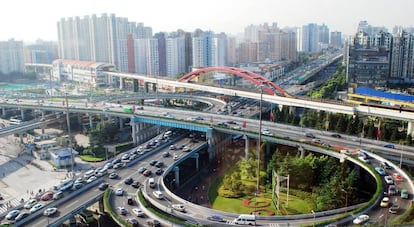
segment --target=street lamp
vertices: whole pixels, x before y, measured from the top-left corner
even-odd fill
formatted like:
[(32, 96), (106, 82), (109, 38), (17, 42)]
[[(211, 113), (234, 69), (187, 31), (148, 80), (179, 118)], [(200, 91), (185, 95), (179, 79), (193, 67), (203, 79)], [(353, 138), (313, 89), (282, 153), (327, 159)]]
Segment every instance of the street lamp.
[(399, 167), (401, 170), (402, 164), (403, 154), (404, 144), (403, 142), (401, 147), (400, 154), (400, 158)]
[(72, 174), (72, 178), (76, 177), (75, 176), (74, 169), (74, 159), (72, 147), (71, 134), (70, 120), (69, 113), (68, 95), (68, 92), (65, 92), (66, 111), (66, 118), (68, 134), (69, 142), (69, 149), (71, 153), (71, 160)]
[(255, 195), (256, 197), (256, 204), (257, 202), (257, 196), (259, 192), (260, 178), (260, 158), (261, 144), (262, 118), (262, 110), (263, 92), (263, 83), (261, 83), (260, 86), (260, 93), (259, 116), (259, 136), (257, 146), (257, 158), (258, 162), (257, 173), (257, 186)]
[(311, 211), (313, 215), (313, 227), (315, 227), (316, 216), (316, 212), (315, 214), (314, 210), (311, 210)]
[(344, 211), (345, 215), (346, 215), (348, 203), (348, 194), (346, 190), (342, 189), (340, 190), (345, 193), (345, 213)]

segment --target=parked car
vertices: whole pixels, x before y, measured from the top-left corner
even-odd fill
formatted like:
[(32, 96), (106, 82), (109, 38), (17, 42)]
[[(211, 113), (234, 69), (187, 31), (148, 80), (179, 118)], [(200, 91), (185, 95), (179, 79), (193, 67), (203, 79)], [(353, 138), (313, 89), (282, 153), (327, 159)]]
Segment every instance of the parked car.
[(363, 215), (360, 215), (356, 218), (353, 220), (353, 224), (358, 225), (362, 224), (368, 221), (369, 220), (369, 216), (365, 214), (361, 214)]

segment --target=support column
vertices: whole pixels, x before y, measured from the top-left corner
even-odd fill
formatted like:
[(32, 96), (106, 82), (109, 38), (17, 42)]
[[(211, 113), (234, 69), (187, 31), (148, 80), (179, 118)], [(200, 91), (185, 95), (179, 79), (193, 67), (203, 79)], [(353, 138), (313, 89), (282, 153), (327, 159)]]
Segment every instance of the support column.
[(2, 107), (2, 116), (4, 117), (6, 114), (6, 108), (4, 107)]
[(199, 169), (199, 155), (200, 154), (197, 153), (193, 154), (192, 158), (195, 158), (196, 164), (196, 170), (198, 173)]
[(213, 131), (212, 129), (208, 129), (206, 133), (206, 137), (208, 145), (208, 149), (209, 159), (210, 163), (214, 159), (216, 155), (215, 142), (213, 136)]
[(413, 136), (414, 130), (414, 123), (413, 121), (409, 121), (408, 123), (407, 130), (407, 135), (409, 135)]
[(304, 158), (305, 156), (305, 149), (300, 145), (299, 144), (298, 151), (300, 152), (301, 158)]
[(104, 207), (103, 197), (99, 200), (98, 205), (99, 211), (100, 213), (104, 213), (105, 212)]
[(249, 159), (249, 138), (245, 135), (243, 135), (243, 139), (245, 140), (245, 158), (246, 160)]
[(119, 122), (120, 126), (119, 124), (120, 130), (122, 130), (124, 126), (124, 121), (122, 117), (119, 117)]
[(175, 184), (176, 188), (178, 188), (180, 184), (179, 183), (179, 167), (177, 166), (174, 167), (175, 179)]
[(93, 118), (91, 114), (89, 114), (89, 123), (91, 130), (93, 127)]
[(25, 120), (24, 109), (20, 107), (21, 116), (22, 120)]
[(19, 133), (19, 138), (20, 144), (23, 144), (23, 133)]
[(144, 92), (147, 93), (149, 92), (149, 88), (147, 87), (149, 87), (149, 83), (148, 82), (144, 82)]
[(136, 129), (136, 125), (135, 123), (131, 123), (132, 132), (133, 144), (136, 145), (137, 145), (137, 138), (136, 133), (137, 135)]
[(133, 90), (134, 92), (138, 92), (139, 90), (139, 81), (137, 79), (133, 79)]
[(41, 118), (44, 119), (45, 119), (45, 111), (43, 109), (41, 112)]
[(125, 79), (120, 77), (119, 80), (119, 84), (120, 82), (119, 86), (120, 90), (123, 90), (125, 85)]

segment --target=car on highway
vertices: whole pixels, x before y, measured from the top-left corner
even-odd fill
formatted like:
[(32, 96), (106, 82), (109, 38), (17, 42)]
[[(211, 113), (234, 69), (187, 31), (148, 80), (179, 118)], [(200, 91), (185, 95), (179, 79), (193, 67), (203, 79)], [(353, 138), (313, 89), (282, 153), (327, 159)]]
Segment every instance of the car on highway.
[(161, 168), (157, 168), (155, 172), (156, 175), (161, 175), (163, 173), (163, 169)]
[(309, 138), (316, 138), (316, 136), (311, 133), (306, 133), (305, 136)]
[(380, 167), (375, 167), (376, 172), (381, 175), (385, 175), (386, 173), (384, 169)]
[(271, 135), (273, 135), (272, 131), (271, 133), (269, 129), (262, 129), (261, 131), (263, 135), (273, 136)]
[(408, 190), (406, 189), (401, 189), (400, 194), (401, 198), (406, 199), (410, 198), (409, 197)]
[(50, 191), (44, 193), (40, 196), (40, 200), (45, 201), (51, 200), (53, 198), (54, 192)]
[(127, 221), (128, 224), (134, 227), (137, 226), (139, 226), (139, 222), (134, 218), (128, 218)]
[(129, 177), (128, 177), (124, 179), (124, 183), (127, 185), (129, 185), (133, 183), (133, 178)]
[(176, 154), (173, 155), (173, 159), (174, 161), (178, 160), (179, 156)]
[(390, 198), (388, 197), (383, 197), (383, 198), (380, 203), (380, 206), (384, 208), (389, 207), (390, 202)]
[(119, 196), (121, 196), (125, 193), (124, 192), (123, 188), (118, 188), (117, 190), (116, 188), (115, 195)]
[(394, 174), (392, 175), (394, 180), (397, 182), (399, 182), (403, 181), (403, 178), (399, 173), (395, 172), (396, 173), (392, 173)]
[(396, 214), (398, 212), (399, 208), (400, 208), (398, 204), (393, 204), (389, 209), (389, 213)]
[(331, 134), (332, 137), (337, 138), (341, 138), (343, 137), (339, 134), (333, 133), (335, 134)]
[(381, 167), (385, 169), (392, 169), (392, 168), (391, 164), (390, 166), (388, 162), (384, 161), (385, 162), (381, 162)]
[(106, 182), (104, 182), (100, 184), (99, 187), (100, 190), (104, 190), (108, 188), (109, 184)]
[(43, 213), (44, 216), (50, 216), (56, 213), (58, 209), (55, 207), (50, 207), (46, 209), (45, 209)]
[(395, 145), (393, 144), (386, 144), (382, 147), (393, 149), (395, 148)]
[(158, 162), (156, 160), (152, 160), (148, 163), (152, 166), (153, 166)]
[(145, 170), (143, 174), (144, 176), (148, 177), (152, 175), (152, 171), (150, 170)]
[(137, 217), (143, 217), (144, 215), (144, 213), (141, 209), (137, 208), (133, 208), (132, 211)]
[(108, 178), (109, 176), (109, 179), (118, 179), (119, 177), (120, 176), (116, 173), (113, 173), (109, 174)]
[(71, 188), (72, 191), (74, 191), (81, 188), (83, 185), (82, 183), (74, 183)]
[(113, 165), (113, 169), (118, 169), (123, 167), (125, 165), (122, 163), (116, 163)]
[(20, 212), (18, 216), (17, 214), (17, 217), (13, 220), (17, 222), (21, 220), (30, 215), (30, 213), (28, 212)]
[(208, 218), (206, 219), (213, 221), (222, 222), (226, 222), (226, 220), (220, 216), (216, 215), (210, 215), (206, 217)]
[(138, 169), (138, 173), (143, 173), (146, 169), (147, 168), (142, 166)]
[(361, 214), (363, 215), (360, 215), (356, 218), (353, 220), (353, 224), (358, 225), (362, 224), (368, 221), (369, 220), (369, 216), (365, 214)]
[(173, 204), (171, 205), (173, 209), (181, 212), (185, 212), (185, 208), (184, 204)]
[(156, 165), (154, 166), (159, 168), (163, 166), (165, 164), (163, 162), (159, 161), (155, 164)]
[(42, 203), (38, 203), (36, 204), (29, 210), (31, 214), (32, 213), (33, 213), (43, 208), (44, 206), (44, 204)]
[(12, 210), (6, 215), (6, 219), (9, 220), (13, 220), (20, 214), (20, 210)]
[(386, 183), (387, 184), (391, 185), (394, 184), (394, 181), (392, 177), (388, 175), (384, 176), (384, 179)]
[(96, 176), (93, 176), (89, 177), (86, 181), (86, 183), (90, 183), (96, 180), (98, 178)]
[(399, 192), (398, 191), (395, 185), (389, 185), (388, 190), (388, 195), (390, 196), (395, 195)]
[(37, 201), (36, 199), (31, 199), (29, 200), (24, 204), (24, 208), (29, 209), (38, 202)]
[(148, 219), (147, 221), (147, 225), (153, 227), (160, 227), (161, 225), (159, 221), (155, 219)]
[(127, 209), (126, 211), (125, 207), (120, 206), (119, 208), (118, 206), (118, 210), (121, 215), (126, 215), (127, 213)]
[(133, 181), (134, 182), (130, 185), (135, 188), (139, 188), (141, 185), (142, 184), (138, 181), (137, 180)]

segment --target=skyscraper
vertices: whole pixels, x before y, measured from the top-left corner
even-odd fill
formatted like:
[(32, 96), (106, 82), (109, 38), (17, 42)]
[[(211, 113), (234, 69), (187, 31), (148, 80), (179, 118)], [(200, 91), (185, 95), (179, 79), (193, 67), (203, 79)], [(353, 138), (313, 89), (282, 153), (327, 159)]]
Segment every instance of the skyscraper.
[(13, 72), (24, 72), (24, 61), (23, 46), (23, 42), (21, 41), (16, 41), (13, 39), (11, 39), (7, 41), (0, 41), (0, 72), (5, 74)]
[(390, 76), (389, 81), (395, 83), (412, 82), (414, 81), (413, 54), (414, 43), (414, 39), (413, 35), (408, 33), (402, 30), (401, 32), (394, 34), (393, 38), (391, 56), (390, 72)]
[(302, 51), (305, 52), (312, 53), (319, 52), (318, 44), (319, 42), (319, 35), (318, 30), (319, 32), (318, 26), (317, 24), (311, 23), (310, 24), (302, 26)]
[(185, 36), (181, 36), (177, 37), (170, 37), (166, 39), (166, 52), (167, 72), (167, 76), (172, 77), (174, 77), (182, 73), (186, 73), (185, 56)]

